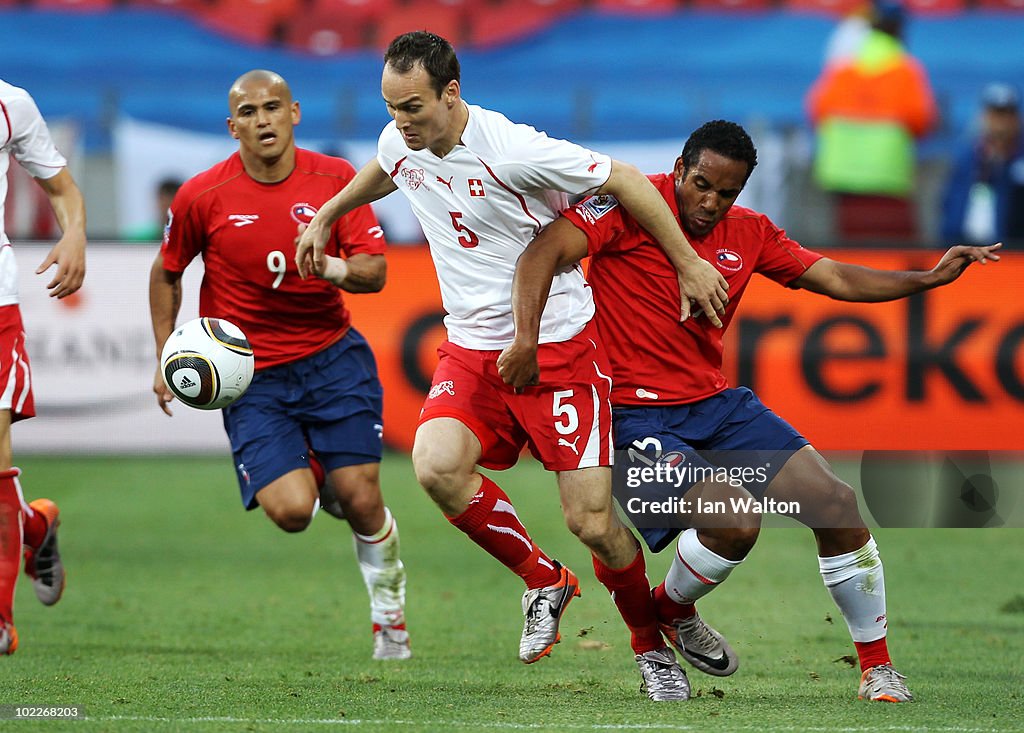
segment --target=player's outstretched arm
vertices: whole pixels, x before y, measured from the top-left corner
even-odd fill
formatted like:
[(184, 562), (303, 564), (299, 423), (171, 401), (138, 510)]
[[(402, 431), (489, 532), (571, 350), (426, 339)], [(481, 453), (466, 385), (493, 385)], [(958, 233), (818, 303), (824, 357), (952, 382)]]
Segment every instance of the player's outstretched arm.
[(541, 318), (556, 271), (573, 265), (588, 255), (586, 235), (565, 218), (559, 218), (550, 224), (535, 238), (518, 259), (512, 286), (512, 305), (515, 328), (514, 342), (502, 351), (497, 361), (498, 371), (503, 380), (517, 390), (539, 383), (539, 370), (537, 354)]
[(47, 195), (63, 234), (36, 270), (36, 274), (41, 274), (53, 265), (57, 265), (56, 273), (47, 286), (51, 297), (63, 298), (77, 291), (83, 283), (86, 271), (86, 212), (84, 199), (74, 179), (66, 168), (62, 168), (56, 175), (47, 179), (35, 178), (37, 182)]
[(397, 190), (397, 186), (386, 172), (382, 170), (377, 160), (373, 159), (365, 165), (345, 187), (323, 205), (306, 228), (299, 231), (296, 241), (296, 250), (295, 261), (301, 278), (306, 278), (311, 274), (318, 275), (322, 274), (326, 265), (325, 247), (330, 235), (331, 226), (343, 216), (359, 206), (371, 203)]
[(677, 270), (681, 294), (680, 320), (684, 321), (691, 315), (691, 301), (694, 311), (702, 310), (716, 327), (723, 326), (718, 314), (723, 314), (728, 301), (726, 280), (713, 265), (699, 256), (688, 242), (679, 224), (661, 195), (648, 178), (633, 165), (613, 160), (611, 176), (598, 192), (612, 194), (645, 230), (655, 237)]
[(809, 267), (806, 272), (794, 281), (793, 285), (839, 300), (855, 302), (880, 302), (898, 299), (953, 282), (973, 263), (998, 262), (1000, 258), (996, 252), (1003, 244), (999, 243), (988, 246), (973, 246), (959, 245), (951, 247), (930, 271), (895, 271), (881, 270), (823, 258)]
[(386, 281), (386, 261), (384, 255), (357, 253), (346, 259), (330, 256), (325, 256), (325, 268), (320, 277), (330, 282), (337, 287), (352, 293), (374, 293), (382, 290)]
[(155, 343), (157, 366), (153, 386), (160, 409), (167, 415), (173, 415), (168, 405), (174, 398), (164, 381), (160, 372), (160, 357), (163, 345), (174, 329), (180, 308), (182, 295), (181, 273), (170, 272), (163, 267), (163, 254), (158, 253), (151, 268), (149, 293), (151, 320)]

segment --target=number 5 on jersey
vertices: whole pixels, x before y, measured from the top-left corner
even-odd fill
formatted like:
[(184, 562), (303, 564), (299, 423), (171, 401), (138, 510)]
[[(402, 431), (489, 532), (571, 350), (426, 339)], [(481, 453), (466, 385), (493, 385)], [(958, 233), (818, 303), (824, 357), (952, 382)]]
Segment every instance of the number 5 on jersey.
[(460, 212), (449, 212), (453, 228), (459, 233), (458, 241), (461, 246), (465, 248), (473, 248), (479, 245), (479, 239), (476, 233), (471, 230), (460, 221), (464, 214)]

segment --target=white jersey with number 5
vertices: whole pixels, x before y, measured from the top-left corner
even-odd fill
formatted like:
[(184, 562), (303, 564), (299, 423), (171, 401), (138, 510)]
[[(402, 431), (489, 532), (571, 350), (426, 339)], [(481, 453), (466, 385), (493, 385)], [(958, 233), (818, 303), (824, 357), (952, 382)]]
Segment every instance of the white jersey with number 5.
[(0, 306), (17, 303), (17, 277), (16, 264), (9, 240), (4, 230), (5, 203), (7, 195), (7, 177), (10, 154), (14, 156), (23, 168), (35, 178), (48, 179), (59, 173), (68, 163), (55, 146), (45, 122), (34, 101), (27, 91), (0, 80)]
[[(516, 262), (529, 242), (568, 205), (568, 195), (591, 194), (609, 179), (612, 159), (567, 141), (553, 138), (527, 125), (513, 123), (501, 114), (468, 104), (469, 119), (460, 142), (442, 159), (427, 149), (410, 151), (393, 121), (383, 131), (378, 142), (378, 162), (408, 198), (428, 241), (439, 280), (449, 340), (462, 347), (477, 350), (499, 350), (509, 345), (515, 335), (510, 300)], [(592, 295), (578, 266), (557, 273), (541, 320), (540, 343), (562, 342), (578, 334), (595, 313)]]

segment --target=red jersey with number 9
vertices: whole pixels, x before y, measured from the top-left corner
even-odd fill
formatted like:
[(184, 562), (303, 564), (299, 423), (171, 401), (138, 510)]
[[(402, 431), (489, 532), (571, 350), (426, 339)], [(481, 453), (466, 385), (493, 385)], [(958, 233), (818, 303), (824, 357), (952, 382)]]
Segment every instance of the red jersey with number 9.
[[(299, 223), (308, 223), (320, 207), (352, 179), (356, 172), (348, 161), (297, 148), (295, 169), (286, 179), (275, 183), (259, 183), (246, 173), (238, 153), (187, 181), (176, 194), (162, 248), (164, 269), (181, 273), (198, 254), (203, 258), (205, 270), (200, 291), (200, 316), (225, 318), (242, 328), (254, 349), (257, 370), (302, 359), (338, 341), (349, 328), (351, 318), (339, 288), (320, 278), (300, 279), (294, 262), (295, 244)], [(336, 222), (326, 249), (328, 255), (348, 257), (358, 253), (383, 254), (386, 246), (381, 228), (369, 206), (362, 206)]]

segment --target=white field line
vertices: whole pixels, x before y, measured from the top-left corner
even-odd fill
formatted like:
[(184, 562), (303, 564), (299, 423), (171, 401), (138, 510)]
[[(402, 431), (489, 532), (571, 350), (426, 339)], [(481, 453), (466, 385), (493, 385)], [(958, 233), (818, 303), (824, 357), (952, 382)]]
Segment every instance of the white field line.
[[(445, 729), (468, 728), (479, 730), (548, 730), (552, 729), (584, 731), (590, 730), (611, 731), (701, 731), (716, 727), (705, 722), (699, 725), (647, 724), (523, 723), (497, 721), (481, 722), (429, 720), (375, 719), (268, 719), (229, 717), (213, 717), (109, 716), (87, 716), (85, 720), (117, 722), (189, 723), (196, 724), (211, 723), (280, 725), (295, 726), (370, 726), (422, 727), (441, 730)], [(722, 724), (731, 731), (747, 731), (769, 733), (809, 732), (817, 733), (1009, 733), (1015, 729), (982, 727), (893, 725), (887, 726), (834, 726), (812, 727), (792, 725), (775, 726), (761, 725), (738, 726), (731, 724)]]

